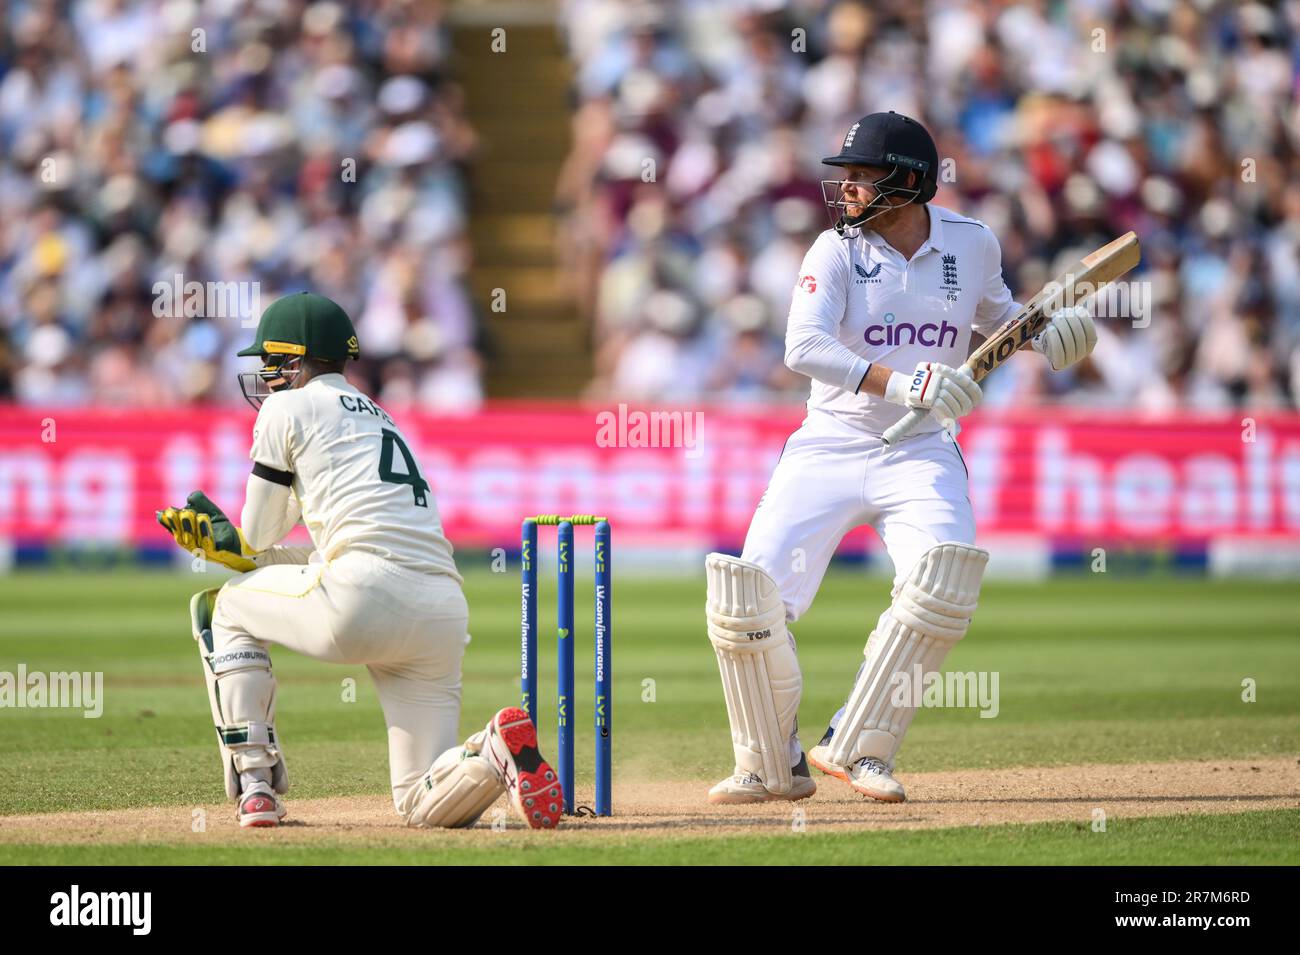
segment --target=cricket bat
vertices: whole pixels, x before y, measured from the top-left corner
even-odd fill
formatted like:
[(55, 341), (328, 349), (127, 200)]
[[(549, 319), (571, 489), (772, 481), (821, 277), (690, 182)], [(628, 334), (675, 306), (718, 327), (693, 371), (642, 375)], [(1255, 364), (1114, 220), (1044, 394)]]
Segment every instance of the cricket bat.
[[(963, 366), (975, 381), (979, 382), (1032, 340), (1043, 329), (1050, 315), (1066, 301), (1078, 303), (1130, 271), (1140, 261), (1140, 248), (1136, 233), (1129, 232), (1086, 256), (1036, 294), (1015, 317), (1009, 320), (968, 357)], [(928, 409), (913, 409), (882, 434), (883, 443), (888, 447), (907, 436), (932, 412)]]

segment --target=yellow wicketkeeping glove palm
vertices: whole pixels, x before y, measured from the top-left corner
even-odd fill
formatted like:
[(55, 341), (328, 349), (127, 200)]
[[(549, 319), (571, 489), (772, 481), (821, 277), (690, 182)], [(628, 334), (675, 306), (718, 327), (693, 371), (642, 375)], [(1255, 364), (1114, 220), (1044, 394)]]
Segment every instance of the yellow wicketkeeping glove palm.
[(189, 552), (199, 551), (204, 557), (237, 572), (247, 572), (257, 568), (251, 558), (256, 553), (249, 548), (239, 528), (231, 523), (221, 510), (200, 490), (189, 494), (186, 506), (182, 508), (170, 508), (156, 512), (157, 520), (173, 537), (178, 545)]

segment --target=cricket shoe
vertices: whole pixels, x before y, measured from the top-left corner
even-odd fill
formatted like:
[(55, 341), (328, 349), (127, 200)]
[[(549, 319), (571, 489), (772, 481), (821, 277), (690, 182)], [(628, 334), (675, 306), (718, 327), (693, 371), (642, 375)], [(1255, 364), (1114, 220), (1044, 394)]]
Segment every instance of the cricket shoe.
[(237, 814), (240, 827), (277, 827), (288, 811), (268, 783), (254, 783), (248, 790), (241, 794)]
[(736, 805), (775, 801), (795, 801), (808, 798), (815, 794), (817, 787), (811, 776), (806, 757), (802, 756), (799, 764), (792, 768), (792, 785), (789, 791), (782, 794), (774, 793), (767, 789), (759, 775), (736, 767), (734, 774), (715, 785), (708, 793), (708, 803), (718, 805)]
[(819, 744), (808, 751), (807, 758), (809, 763), (823, 773), (846, 782), (850, 782), (848, 774), (842, 766), (833, 762), (829, 754), (830, 748), (829, 744)]
[(538, 749), (536, 729), (526, 711), (516, 706), (500, 710), (488, 725), (482, 751), (498, 769), (506, 786), (511, 803), (522, 818), (534, 829), (554, 829), (560, 824), (564, 804), (563, 791), (556, 773), (544, 759)]
[(858, 792), (882, 802), (903, 802), (906, 798), (904, 786), (892, 776), (892, 767), (883, 761), (873, 757), (865, 757), (855, 762), (848, 770), (849, 785)]
[(845, 782), (861, 794), (882, 802), (902, 802), (906, 799), (905, 788), (892, 776), (892, 767), (875, 757), (866, 757), (858, 760), (848, 768), (836, 763), (830, 757), (831, 742), (833, 731), (829, 729), (821, 741), (807, 753), (808, 761), (820, 771)]

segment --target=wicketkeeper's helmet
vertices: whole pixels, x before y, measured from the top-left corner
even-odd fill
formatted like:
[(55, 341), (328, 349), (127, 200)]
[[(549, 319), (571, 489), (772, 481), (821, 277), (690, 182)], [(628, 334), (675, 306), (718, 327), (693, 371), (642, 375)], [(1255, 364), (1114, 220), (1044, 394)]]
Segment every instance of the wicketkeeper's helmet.
[(330, 299), (306, 291), (281, 297), (262, 313), (253, 344), (239, 351), (238, 356), (261, 356), (264, 366), (257, 372), (240, 373), (239, 377), (241, 389), (246, 399), (256, 408), (272, 393), (292, 387), (304, 357), (340, 362), (359, 357), (359, 344), (353, 324), (344, 310)]

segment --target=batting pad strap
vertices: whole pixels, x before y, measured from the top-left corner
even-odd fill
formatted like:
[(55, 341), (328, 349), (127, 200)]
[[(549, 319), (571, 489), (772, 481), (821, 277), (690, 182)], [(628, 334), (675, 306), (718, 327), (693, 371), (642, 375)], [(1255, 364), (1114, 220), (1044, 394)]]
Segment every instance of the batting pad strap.
[(217, 727), (217, 732), (222, 743), (229, 747), (256, 745), (275, 746), (275, 734), (274, 727), (266, 723), (254, 722)]
[(706, 607), (711, 631), (716, 630), (722, 638), (731, 640), (738, 645), (750, 644), (767, 636), (776, 628), (784, 629), (785, 610), (775, 581), (758, 565), (725, 555), (714, 553), (706, 557), (707, 591)]
[(207, 657), (208, 664), (213, 674), (217, 676), (253, 668), (271, 670), (271, 663), (269, 654), (265, 649), (248, 647), (237, 647), (232, 649), (214, 653)]
[(275, 732), (272, 724), (259, 721), (216, 726), (219, 742), (223, 749), (229, 752), (235, 774), (259, 768), (273, 769), (273, 784), (278, 792), (283, 792), (276, 783), (275, 772), (281, 762), (281, 756), (275, 744)]
[(982, 576), (988, 560), (988, 552), (967, 545), (949, 542), (935, 545), (922, 556), (895, 597), (891, 612), (898, 622), (934, 638), (955, 643), (963, 637), (976, 608)]

